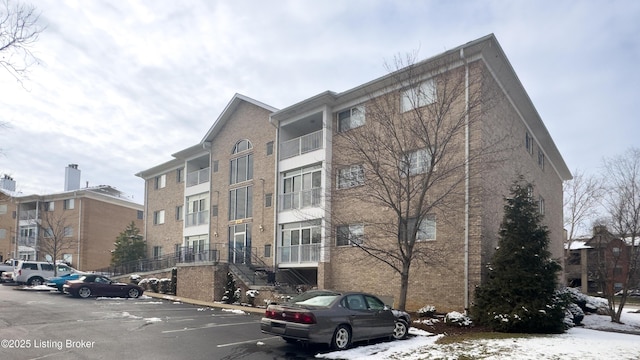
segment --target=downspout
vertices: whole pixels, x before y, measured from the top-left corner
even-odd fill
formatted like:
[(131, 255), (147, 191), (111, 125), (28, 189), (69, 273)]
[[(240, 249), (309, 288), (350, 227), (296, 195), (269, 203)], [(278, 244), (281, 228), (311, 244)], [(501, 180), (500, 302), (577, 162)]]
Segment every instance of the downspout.
[(274, 223), (273, 232), (273, 243), (272, 247), (273, 251), (273, 262), (274, 277), (276, 276), (278, 268), (277, 257), (277, 252), (278, 250), (277, 246), (278, 232), (279, 194), (279, 148), (280, 123), (278, 120), (277, 125), (273, 125), (276, 127), (276, 132), (274, 148), (275, 173), (274, 180), (274, 193), (272, 202), (273, 204), (273, 213), (274, 218), (273, 225)]
[(83, 202), (82, 199), (78, 199), (79, 201), (79, 208), (78, 215), (79, 213), (78, 222), (78, 232), (77, 253), (77, 263), (75, 264), (77, 269), (81, 270), (80, 262), (81, 256), (80, 257), (81, 245), (81, 230), (82, 210), (82, 206)]
[(465, 178), (464, 223), (464, 280), (464, 301), (465, 311), (468, 311), (470, 306), (469, 281), (469, 207), (469, 184), (470, 180), (469, 169), (470, 140), (469, 117), (469, 67), (464, 54), (464, 47), (460, 51), (460, 56), (463, 60), (465, 65)]

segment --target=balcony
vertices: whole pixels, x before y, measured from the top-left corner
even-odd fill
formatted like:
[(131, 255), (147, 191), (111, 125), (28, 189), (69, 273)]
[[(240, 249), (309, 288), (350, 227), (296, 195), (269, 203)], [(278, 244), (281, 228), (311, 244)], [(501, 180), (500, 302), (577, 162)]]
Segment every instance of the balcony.
[(279, 200), (279, 211), (284, 211), (289, 210), (306, 208), (311, 207), (317, 207), (321, 205), (321, 200), (322, 188), (312, 188), (314, 189), (305, 190), (298, 192), (291, 193), (285, 194), (281, 194)]
[(210, 175), (209, 168), (205, 168), (200, 170), (188, 173), (187, 175), (186, 182), (186, 186), (189, 187), (209, 182), (210, 180)]
[(280, 160), (291, 158), (297, 156), (322, 148), (323, 140), (323, 131), (321, 130), (309, 134), (280, 143)]
[(35, 220), (37, 215), (37, 210), (27, 210), (25, 211), (23, 210), (19, 212), (19, 220)]
[(188, 227), (201, 225), (208, 224), (209, 216), (209, 211), (207, 211), (209, 210), (192, 213), (187, 214), (185, 218), (185, 227)]
[(320, 248), (320, 244), (301, 244), (303, 245), (281, 246), (277, 248), (277, 262), (280, 264), (289, 264), (296, 263), (294, 264), (307, 263), (317, 263), (319, 260)]

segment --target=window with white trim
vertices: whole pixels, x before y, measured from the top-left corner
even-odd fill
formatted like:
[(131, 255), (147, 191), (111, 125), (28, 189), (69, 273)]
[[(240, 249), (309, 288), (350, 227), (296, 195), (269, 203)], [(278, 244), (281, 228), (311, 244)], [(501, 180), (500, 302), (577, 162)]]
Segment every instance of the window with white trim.
[(349, 109), (338, 113), (338, 131), (341, 132), (347, 131), (347, 130), (362, 126), (365, 124), (365, 108), (361, 105)]
[(63, 230), (64, 237), (69, 237), (73, 236), (73, 228), (70, 226), (65, 226)]
[[(434, 214), (427, 214), (422, 220), (416, 232), (416, 241), (436, 240), (436, 218)], [(407, 229), (411, 234), (415, 228), (419, 218), (410, 218), (407, 222)], [(401, 237), (404, 237), (402, 233), (405, 230), (401, 228)]]
[(63, 203), (63, 207), (65, 210), (69, 210), (74, 209), (75, 201), (73, 200), (76, 200), (72, 198), (70, 199), (65, 199)]
[(165, 187), (166, 185), (166, 174), (164, 174), (155, 177), (155, 189), (160, 189)]
[(338, 170), (338, 180), (337, 178), (338, 189), (344, 189), (353, 187), (358, 186), (364, 184), (365, 179), (364, 176), (364, 170), (363, 166), (358, 164), (359, 165), (354, 165), (344, 168)]
[(538, 210), (541, 215), (544, 215), (545, 213), (545, 202), (543, 197), (541, 196), (539, 196), (538, 203)]
[(401, 97), (401, 104), (402, 112), (405, 112), (431, 104), (436, 101), (436, 89), (434, 79), (428, 79), (417, 86), (404, 90)]
[(538, 164), (541, 169), (544, 170), (545, 160), (545, 156), (541, 149), (539, 150), (538, 151)]
[(429, 169), (431, 161), (431, 157), (429, 152), (427, 148), (413, 151), (409, 153), (405, 154), (402, 165), (403, 166), (402, 173), (403, 176), (413, 176), (419, 174), (427, 173)]
[(154, 225), (164, 224), (164, 218), (165, 212), (164, 210), (160, 210), (158, 211), (154, 211)]
[(525, 138), (525, 147), (528, 153), (532, 155), (533, 155), (533, 145), (534, 143), (533, 138), (528, 131), (526, 131)]
[(362, 245), (364, 237), (364, 225), (360, 224), (351, 224), (347, 225), (337, 226), (336, 233), (336, 246), (341, 246), (354, 245), (352, 246)]

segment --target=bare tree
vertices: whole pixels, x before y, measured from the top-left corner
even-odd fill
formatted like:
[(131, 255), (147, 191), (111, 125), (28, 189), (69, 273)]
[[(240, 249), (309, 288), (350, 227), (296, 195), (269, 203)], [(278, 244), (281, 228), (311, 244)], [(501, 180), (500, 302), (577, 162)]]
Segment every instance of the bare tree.
[[(440, 264), (448, 252), (459, 251), (444, 241), (422, 241), (434, 238), (436, 217), (437, 223), (460, 227), (464, 198), (464, 185), (469, 173), (480, 170), (475, 164), (477, 160), (495, 150), (490, 147), (467, 150), (469, 129), (480, 120), (481, 114), (490, 108), (491, 91), (482, 85), (484, 73), (479, 67), (456, 64), (449, 59), (436, 63), (416, 63), (414, 54), (404, 58), (396, 57), (390, 75), (389, 88), (367, 96), (369, 100), (360, 108), (351, 109), (351, 121), (359, 122), (363, 118), (361, 112), (366, 112), (366, 125), (345, 131), (339, 130), (333, 141), (339, 143), (340, 153), (334, 154), (333, 171), (338, 175), (336, 196), (343, 202), (354, 203), (381, 211), (365, 220), (368, 230), (355, 234), (349, 227), (337, 226), (336, 240), (343, 243), (345, 238), (362, 251), (362, 259), (375, 259), (393, 269), (400, 277), (399, 309), (405, 309), (409, 282), (410, 269), (415, 266)], [(332, 213), (332, 223), (337, 224), (348, 222), (350, 208), (348, 204)], [(456, 234), (464, 233), (464, 228), (458, 228)], [(343, 126), (338, 118), (338, 127)]]
[[(76, 237), (73, 236), (73, 229), (63, 211), (40, 211), (39, 238), (37, 244), (37, 249), (40, 255), (50, 256), (52, 262), (63, 260), (62, 258), (63, 254), (74, 248), (77, 243)], [(57, 271), (54, 265), (54, 276), (57, 276)]]
[(39, 25), (39, 15), (36, 11), (35, 7), (14, 2), (8, 0), (4, 0), (0, 6), (0, 65), (6, 69), (18, 82), (22, 83), (27, 77), (28, 68), (32, 65), (38, 63), (37, 57), (33, 54), (32, 49), (33, 44), (38, 40), (40, 33), (45, 29)]
[(565, 240), (565, 265), (568, 258), (571, 245), (580, 232), (585, 230), (585, 226), (588, 221), (594, 219), (598, 214), (603, 192), (602, 180), (594, 176), (590, 176), (577, 169), (573, 173), (573, 179), (564, 182), (563, 186), (564, 200), (564, 225), (567, 230), (567, 237)]
[(616, 307), (613, 291), (613, 284), (606, 283), (602, 289), (608, 299), (612, 321), (620, 322), (620, 316), (627, 299), (628, 291), (631, 286), (637, 286), (640, 261), (640, 149), (631, 148), (622, 155), (604, 160), (606, 190), (605, 203), (613, 231), (622, 241), (625, 251), (616, 250), (613, 258), (616, 262), (613, 266), (618, 267), (623, 275), (622, 282), (622, 295), (619, 303)]

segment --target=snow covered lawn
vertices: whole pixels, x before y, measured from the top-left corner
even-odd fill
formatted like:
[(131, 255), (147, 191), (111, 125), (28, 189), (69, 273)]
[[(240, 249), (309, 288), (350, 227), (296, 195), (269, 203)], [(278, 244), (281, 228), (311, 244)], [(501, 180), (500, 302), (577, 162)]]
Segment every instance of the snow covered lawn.
[(566, 333), (557, 335), (528, 335), (504, 339), (471, 340), (458, 343), (441, 345), (435, 343), (442, 335), (436, 336), (414, 328), (410, 329), (412, 337), (404, 341), (387, 342), (366, 346), (360, 346), (349, 350), (315, 355), (316, 358), (331, 359), (399, 359), (406, 360), (433, 359), (453, 360), (461, 358), (486, 359), (576, 359), (584, 360), (595, 359), (635, 360), (640, 359), (640, 336), (612, 331), (632, 331), (640, 335), (640, 313), (637, 306), (625, 308), (622, 318), (624, 325), (611, 323), (609, 316), (591, 314), (585, 316), (583, 322), (585, 326), (570, 329)]

